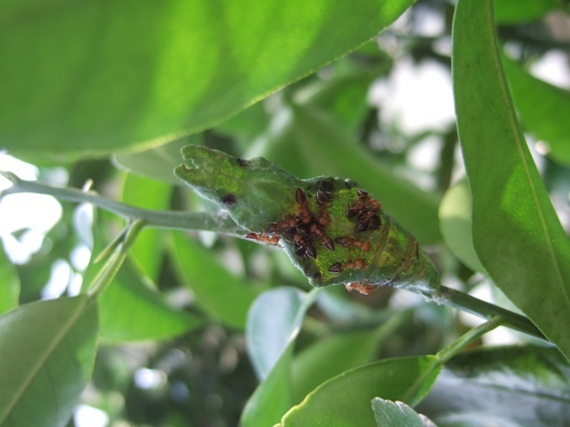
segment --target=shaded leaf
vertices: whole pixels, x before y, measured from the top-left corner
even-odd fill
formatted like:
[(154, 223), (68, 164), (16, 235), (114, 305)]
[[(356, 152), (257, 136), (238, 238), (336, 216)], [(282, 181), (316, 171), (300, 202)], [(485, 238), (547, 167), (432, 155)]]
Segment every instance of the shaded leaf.
[(540, 19), (548, 12), (554, 9), (562, 6), (560, 0), (494, 0), (494, 10), (496, 22), (503, 24), (516, 24)]
[(115, 165), (132, 173), (178, 186), (180, 182), (171, 171), (180, 163), (180, 151), (185, 145), (192, 144), (200, 144), (201, 139), (201, 135), (192, 135), (192, 136), (178, 139), (168, 143), (140, 151), (122, 151), (115, 154), (113, 158)]
[(473, 247), (472, 234), (472, 220), (471, 216), (472, 208), (471, 194), (468, 181), (467, 179), (463, 179), (448, 189), (440, 205), (439, 214), (441, 231), (444, 238), (445, 242), (457, 258), (474, 271), (485, 272), (484, 268), (481, 265)]
[(570, 359), (570, 335), (560, 325), (570, 324), (570, 242), (562, 227), (534, 164), (516, 119), (503, 73), (495, 35), (491, 0), (460, 0), (457, 7), (454, 24), (453, 74), (459, 134), (473, 198), (473, 232), (474, 246), (479, 259), (497, 286), (534, 322), (547, 338), (557, 345), (566, 356)]
[(254, 427), (275, 424), (293, 403), (291, 384), (291, 361), (294, 341), (300, 330), (306, 311), (313, 302), (318, 290), (316, 289), (309, 293), (304, 293), (294, 288), (284, 287), (268, 291), (260, 295), (253, 304), (249, 313), (246, 335), (250, 357), (258, 374), (263, 380), (247, 403), (241, 418), (241, 426), (246, 427)]
[(430, 393), (417, 409), (442, 426), (494, 425), (499, 426), (565, 426), (570, 418), (570, 367), (561, 354), (555, 349), (532, 347), (500, 347), (477, 350), (465, 353), (454, 358), (447, 364)]
[(295, 357), (293, 365), (293, 383), (296, 401), (300, 401), (312, 390), (325, 381), (347, 370), (370, 361), (374, 354), (378, 345), (378, 339), (374, 331), (364, 330), (340, 334), (324, 340), (320, 340), (307, 348)]
[(153, 340), (171, 338), (199, 327), (203, 324), (203, 320), (195, 315), (184, 312), (169, 305), (165, 300), (163, 295), (144, 284), (142, 279), (129, 265), (124, 265), (115, 278), (113, 282), (99, 298), (99, 304), (101, 336), (111, 340), (128, 341)]
[[(132, 174), (128, 174), (125, 178), (122, 191), (122, 202), (138, 207), (153, 210), (169, 210), (172, 191), (172, 186), (168, 184)], [(163, 260), (164, 240), (164, 231), (154, 228), (146, 228), (139, 233), (136, 240), (129, 250), (129, 257), (134, 261), (138, 268), (154, 282), (157, 278)]]
[(379, 427), (393, 426), (410, 427), (436, 427), (436, 425), (424, 416), (417, 413), (407, 405), (401, 402), (395, 402), (378, 398), (372, 400), (372, 407), (376, 424)]
[(193, 292), (197, 305), (215, 319), (230, 327), (241, 329), (245, 328), (248, 309), (258, 294), (257, 290), (251, 284), (232, 274), (213, 257), (211, 252), (204, 248), (198, 243), (188, 238), (181, 233), (173, 233), (173, 241), (172, 254), (176, 262), (176, 265), (185, 285)]
[(413, 0), (365, 1), (333, 4), (324, 0), (281, 2), (274, 0), (259, 2), (245, 0), (234, 2), (212, 1), (175, 2), (129, 1), (106, 3), (89, 1), (78, 6), (59, 0), (46, 4), (32, 5), (15, 1), (3, 2), (0, 9), (0, 56), (3, 60), (0, 76), (0, 91), (5, 113), (0, 116), (0, 143), (11, 150), (28, 151), (47, 151), (65, 158), (74, 154), (99, 154), (135, 144), (148, 147), (212, 126), (280, 88), (313, 72), (374, 37), (412, 4)]
[(528, 73), (518, 64), (505, 56), (502, 56), (502, 62), (509, 84), (516, 109), (525, 128), (537, 138), (545, 141), (549, 147), (549, 155), (555, 159), (566, 164), (570, 164), (570, 122), (568, 118), (570, 114), (570, 92), (547, 83), (534, 77)]
[(20, 287), (20, 281), (16, 270), (8, 258), (1, 244), (0, 245), (0, 314), (18, 306)]
[(306, 426), (349, 427), (374, 425), (374, 416), (370, 408), (370, 403), (373, 398), (378, 396), (391, 400), (401, 400), (413, 404), (421, 400), (428, 392), (438, 376), (440, 370), (436, 356), (424, 356), (395, 359), (387, 359), (347, 371), (333, 378), (319, 386), (300, 403), (291, 409), (282, 419), (281, 426), (286, 427)]
[(258, 297), (249, 311), (246, 332), (247, 349), (254, 368), (258, 376), (261, 380), (265, 379), (292, 340), (296, 337), (301, 327), (308, 304), (312, 303), (313, 299), (307, 299), (306, 294), (294, 288), (282, 287), (264, 292)]
[(0, 414), (0, 425), (8, 427), (65, 426), (71, 416), (74, 405), (90, 377), (97, 346), (97, 308), (95, 304), (90, 304), (86, 296), (82, 295), (77, 297), (35, 302), (21, 306), (0, 318)]

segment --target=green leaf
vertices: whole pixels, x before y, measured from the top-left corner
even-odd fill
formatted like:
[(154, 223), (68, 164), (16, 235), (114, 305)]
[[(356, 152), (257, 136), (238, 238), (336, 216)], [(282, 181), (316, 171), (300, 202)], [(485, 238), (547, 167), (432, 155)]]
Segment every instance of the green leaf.
[(8, 311), (13, 308), (17, 307), (19, 302), (20, 284), (19, 278), (16, 270), (8, 258), (1, 244), (0, 245), (0, 314)]
[(436, 427), (436, 425), (424, 416), (417, 413), (407, 405), (401, 402), (394, 402), (375, 397), (372, 402), (372, 407), (376, 424), (379, 427), (393, 426), (410, 427)]
[(568, 118), (570, 114), (570, 93), (566, 90), (556, 87), (534, 77), (528, 73), (518, 64), (505, 56), (502, 56), (502, 61), (512, 94), (514, 103), (524, 127), (537, 138), (545, 141), (549, 147), (549, 155), (555, 159), (566, 164), (570, 164), (570, 122)]
[(369, 405), (373, 398), (378, 396), (391, 400), (399, 400), (414, 404), (421, 400), (427, 393), (438, 376), (440, 369), (436, 356), (424, 356), (394, 359), (387, 359), (350, 370), (339, 375), (322, 384), (306, 397), (302, 402), (291, 409), (283, 418), (281, 423), (281, 427), (312, 426), (343, 427), (365, 426), (374, 425), (374, 417)]
[(501, 426), (565, 426), (570, 418), (570, 367), (561, 354), (554, 349), (548, 348), (514, 346), (482, 349), (461, 354), (447, 363), (429, 395), (418, 405), (417, 410), (425, 414), (440, 425), (467, 426), (496, 425)]
[(345, 333), (320, 341), (308, 347), (295, 357), (293, 365), (293, 383), (295, 400), (300, 401), (311, 391), (321, 383), (347, 370), (370, 361), (374, 355), (378, 346), (378, 338), (374, 331), (366, 330)]
[[(404, 310), (393, 313), (381, 313), (377, 310), (375, 314), (387, 317), (374, 329), (359, 330), (338, 334), (327, 339), (321, 340), (308, 347), (295, 357), (293, 365), (293, 385), (295, 401), (300, 401), (311, 391), (323, 382), (352, 368), (370, 361), (377, 352), (379, 347), (387, 337), (393, 334), (410, 315), (412, 311)], [(323, 296), (328, 292), (324, 291), (319, 294), (317, 303), (323, 311)], [(351, 307), (346, 305), (342, 307), (350, 314), (355, 315), (354, 311), (350, 313)], [(369, 316), (368, 321), (373, 319)]]
[[(147, 209), (156, 210), (169, 210), (172, 191), (172, 186), (162, 182), (131, 174), (128, 174), (125, 178), (123, 185), (122, 199), (124, 203)], [(139, 234), (136, 240), (129, 250), (129, 256), (135, 263), (140, 270), (149, 277), (152, 281), (156, 281), (163, 261), (164, 239), (164, 231), (154, 228), (145, 228)]]
[(180, 162), (180, 151), (185, 145), (192, 144), (200, 144), (201, 140), (201, 134), (183, 138), (164, 144), (141, 151), (122, 151), (115, 154), (113, 158), (115, 165), (132, 173), (144, 176), (174, 185), (179, 185), (180, 181), (173, 175), (172, 171)]
[(279, 419), (293, 404), (291, 385), (291, 363), (294, 341), (299, 332), (307, 310), (313, 302), (318, 292), (317, 288), (309, 293), (304, 293), (294, 288), (284, 287), (268, 291), (260, 295), (253, 304), (249, 313), (246, 334), (248, 349), (253, 365), (262, 381), (247, 403), (241, 418), (241, 426), (246, 427), (268, 426), (275, 424)]
[(540, 19), (548, 12), (563, 5), (560, 0), (494, 0), (494, 7), (495, 19), (497, 23), (506, 24), (516, 24)]
[(283, 2), (275, 0), (261, 2), (249, 0), (231, 1), (154, 2), (147, 0), (104, 3), (88, 1), (78, 6), (59, 0), (46, 4), (31, 4), (11, 0), (0, 5), (0, 54), (3, 64), (0, 74), (0, 91), (5, 114), (0, 115), (0, 144), (10, 150), (33, 152), (45, 151), (64, 157), (81, 154), (100, 154), (136, 144), (147, 148), (214, 125), (282, 87), (317, 70), (374, 37), (413, 4), (413, 0), (367, 1), (332, 3), (324, 0)]
[(440, 226), (445, 242), (458, 259), (474, 271), (485, 273), (484, 269), (480, 263), (476, 253), (473, 247), (472, 234), (472, 203), (468, 179), (463, 179), (448, 189), (440, 205), (439, 215), (440, 217)]
[(199, 327), (203, 324), (202, 320), (196, 316), (174, 308), (167, 303), (163, 295), (143, 283), (143, 279), (129, 265), (124, 265), (115, 278), (113, 282), (99, 298), (99, 309), (101, 336), (111, 340), (126, 341), (154, 340), (171, 338)]
[[(438, 242), (441, 238), (438, 225), (437, 213), (438, 199), (432, 194), (419, 189), (415, 185), (396, 175), (391, 168), (377, 160), (366, 150), (326, 111), (303, 105), (283, 109), (275, 119), (277, 132), (267, 135), (269, 149), (265, 152), (257, 151), (255, 155), (267, 155), (269, 159), (295, 174), (304, 178), (315, 175), (325, 175), (352, 179), (378, 199), (387, 213), (395, 217), (403, 226), (409, 230), (424, 244)], [(278, 145), (281, 149), (276, 151), (274, 144)]]
[[(344, 284), (357, 288), (364, 293), (369, 293), (374, 286), (391, 286), (431, 295), (436, 291), (440, 284), (439, 274), (415, 238), (395, 220), (382, 211), (381, 204), (358, 186), (355, 181), (322, 176), (302, 181), (279, 166), (262, 157), (245, 160), (202, 146), (185, 146), (182, 152), (184, 163), (175, 169), (175, 175), (204, 197), (216, 203), (226, 210), (237, 224), (250, 232), (246, 237), (281, 244), (291, 260), (304, 274), (312, 285), (319, 287)], [(354, 260), (352, 250), (359, 243), (363, 249), (358, 260)]]
[(549, 340), (558, 345), (563, 354), (570, 359), (570, 336), (562, 325), (570, 325), (570, 242), (559, 221), (530, 154), (517, 122), (502, 69), (497, 44), (490, 0), (460, 0), (456, 10), (454, 25), (453, 75), (459, 134), (473, 198), (473, 232), (474, 246), (480, 261), (499, 288), (530, 318)]
[(232, 274), (213, 257), (211, 252), (204, 248), (198, 243), (188, 238), (181, 233), (173, 233), (173, 241), (172, 254), (179, 272), (185, 284), (194, 294), (197, 305), (206, 311), (210, 316), (228, 326), (239, 329), (245, 329), (247, 314), (249, 308), (258, 294), (257, 290), (251, 284)]
[(97, 346), (97, 308), (95, 304), (90, 304), (86, 296), (82, 295), (77, 297), (35, 302), (21, 306), (0, 318), (0, 414), (0, 425), (8, 427), (65, 426), (71, 416), (75, 403), (90, 377)]

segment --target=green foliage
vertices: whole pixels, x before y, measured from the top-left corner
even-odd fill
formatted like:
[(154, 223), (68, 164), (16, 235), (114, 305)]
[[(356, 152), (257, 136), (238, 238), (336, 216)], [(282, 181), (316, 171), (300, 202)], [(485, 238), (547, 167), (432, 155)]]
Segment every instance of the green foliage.
[[(62, 203), (62, 219), (45, 234), (28, 261), (11, 264), (14, 247), (37, 236), (23, 225), (10, 236), (1, 228), (4, 247), (0, 252), (0, 426), (81, 426), (79, 403), (105, 411), (110, 425), (328, 426), (551, 426), (568, 424), (570, 401), (570, 244), (568, 239), (570, 179), (569, 92), (532, 75), (532, 65), (563, 45), (547, 15), (568, 13), (564, 0), (460, 0), (456, 2), (395, 0), (345, 2), (291, 1), (94, 2), (77, 4), (56, 0), (42, 5), (8, 0), (0, 3), (0, 148), (38, 165), (39, 181), (24, 181), (2, 172), (14, 185), (0, 193), (0, 225), (12, 220), (6, 213), (12, 193), (34, 192), (54, 196)], [(416, 74), (433, 65), (451, 76), (457, 120), (413, 130), (391, 110), (392, 87), (408, 67)], [(516, 346), (487, 347), (485, 334), (503, 324), (535, 336), (518, 334)], [(470, 296), (478, 289), (497, 286), (509, 300), (486, 304)], [(488, 320), (477, 327), (444, 304), (474, 312)], [(202, 200), (180, 182), (179, 177), (216, 203)], [(391, 287), (375, 286), (407, 272), (406, 283), (392, 280)], [(424, 95), (416, 94), (404, 107), (413, 111)], [(375, 225), (374, 214), (384, 228), (356, 230), (357, 225)], [(24, 213), (42, 217), (42, 210), (31, 205)], [(60, 298), (45, 299), (55, 286), (62, 290)], [(407, 267), (416, 258), (428, 273)], [(85, 207), (75, 208), (75, 202), (92, 204), (93, 218)], [(370, 295), (347, 293), (341, 283)], [(531, 155), (535, 137), (543, 154)], [(430, 109), (439, 109), (439, 96), (432, 97)], [(68, 278), (55, 267), (64, 264)], [(7, 212), (23, 220), (23, 212)]]
[[(1, 138), (5, 147), (27, 153), (42, 151), (58, 158), (108, 153), (121, 148), (155, 145), (210, 127), (280, 88), (313, 72), (369, 40), (391, 23), (412, 4), (412, 0), (334, 4), (321, 0), (308, 3), (300, 0), (284, 4), (279, 1), (258, 2), (245, 0), (236, 2), (217, 1), (177, 2), (127, 1), (102, 5), (93, 0), (77, 8), (61, 0), (33, 10), (27, 4), (14, 1), (3, 2), (1, 9), (0, 55), (5, 63), (0, 75), (2, 103), (10, 108), (0, 118)], [(33, 108), (26, 102), (35, 99)]]
[(532, 159), (515, 114), (505, 77), (501, 70), (501, 61), (496, 41), (491, 1), (466, 1), (459, 4), (455, 14), (453, 69), (456, 106), (458, 118), (458, 130), (473, 197), (473, 241), (478, 257), (490, 276), (503, 291), (542, 331), (570, 360), (570, 335), (560, 328), (560, 324), (570, 324), (570, 242), (558, 218)]

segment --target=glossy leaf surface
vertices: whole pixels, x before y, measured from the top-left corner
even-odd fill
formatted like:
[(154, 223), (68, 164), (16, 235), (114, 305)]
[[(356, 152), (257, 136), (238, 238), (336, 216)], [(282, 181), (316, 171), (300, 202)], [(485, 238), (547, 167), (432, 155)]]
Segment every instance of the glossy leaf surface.
[(89, 305), (87, 298), (83, 295), (77, 297), (35, 302), (21, 306), (0, 318), (0, 414), (0, 425), (8, 427), (65, 426), (71, 416), (74, 405), (90, 377), (97, 346), (97, 308), (95, 304)]
[(441, 426), (471, 426), (476, 425), (519, 426), (564, 426), (570, 418), (570, 367), (558, 350), (534, 347), (500, 347), (472, 351), (456, 357), (447, 364), (430, 393), (417, 409)]
[(379, 398), (375, 398), (372, 402), (372, 407), (376, 424), (379, 427), (391, 426), (412, 427), (436, 427), (436, 425), (424, 416), (417, 413), (407, 405), (401, 402), (395, 402)]
[(460, 0), (456, 10), (454, 25), (453, 75), (459, 134), (473, 197), (473, 232), (474, 246), (482, 265), (497, 285), (539, 328), (570, 360), (570, 336), (560, 324), (570, 324), (570, 242), (559, 222), (548, 195), (537, 171), (517, 121), (501, 66), (501, 61), (496, 42), (491, 0)]
[(242, 414), (241, 423), (244, 427), (253, 427), (275, 424), (293, 403), (291, 383), (291, 363), (294, 341), (299, 332), (307, 310), (314, 300), (318, 290), (314, 290), (310, 293), (304, 293), (294, 288), (284, 287), (268, 291), (259, 296), (254, 303), (248, 316), (248, 323), (246, 335), (250, 357), (255, 368), (262, 381), (247, 403)]
[(281, 426), (286, 427), (317, 426), (346, 427), (374, 425), (374, 416), (370, 408), (370, 403), (373, 398), (380, 397), (391, 400), (402, 400), (412, 404), (416, 403), (425, 396), (437, 378), (440, 368), (433, 368), (437, 363), (435, 356), (424, 356), (396, 359), (387, 359), (350, 370), (343, 373), (322, 384), (306, 397), (304, 401), (291, 409), (282, 419)]
[(258, 2), (249, 0), (231, 1), (156, 2), (127, 0), (108, 3), (88, 1), (76, 6), (60, 0), (42, 4), (33, 4), (10, 0), (0, 5), (0, 55), (4, 64), (0, 73), (0, 90), (4, 114), (0, 115), (0, 144), (12, 150), (27, 151), (48, 151), (63, 157), (75, 154), (100, 154), (135, 144), (142, 146), (156, 145), (211, 126), (284, 86), (313, 72), (372, 38), (413, 4), (411, 0), (372, 1), (364, 0), (348, 3), (332, 3), (321, 0), (306, 2), (298, 0), (286, 3), (273, 0)]

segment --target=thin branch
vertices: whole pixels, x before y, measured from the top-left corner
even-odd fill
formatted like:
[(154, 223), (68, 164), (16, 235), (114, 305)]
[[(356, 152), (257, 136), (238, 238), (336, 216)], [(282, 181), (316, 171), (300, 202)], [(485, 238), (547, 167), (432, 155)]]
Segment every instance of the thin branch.
[(168, 211), (150, 210), (139, 208), (105, 198), (92, 191), (83, 191), (72, 188), (55, 187), (36, 181), (27, 181), (19, 178), (13, 174), (0, 171), (0, 174), (12, 182), (13, 186), (3, 191), (0, 196), (22, 193), (32, 193), (49, 195), (61, 200), (82, 203), (89, 203), (133, 221), (142, 221), (145, 227), (151, 227), (190, 230), (197, 230), (212, 231), (238, 237), (242, 237), (248, 232), (237, 225), (226, 212), (213, 213), (201, 212)]
[[(3, 191), (0, 196), (27, 192), (50, 195), (61, 200), (83, 203), (90, 203), (98, 207), (115, 213), (124, 217), (131, 223), (136, 222), (146, 227), (154, 227), (189, 230), (205, 230), (243, 238), (247, 231), (237, 225), (226, 212), (217, 213), (146, 210), (104, 198), (93, 192), (67, 188), (55, 187), (35, 181), (24, 181), (12, 174), (0, 171), (1, 175), (13, 182), (13, 186)], [(480, 300), (462, 292), (441, 286), (435, 292), (427, 297), (437, 303), (454, 307), (474, 314), (489, 320), (494, 319), (504, 325), (532, 336), (546, 341), (544, 335), (525, 317), (492, 304)]]

